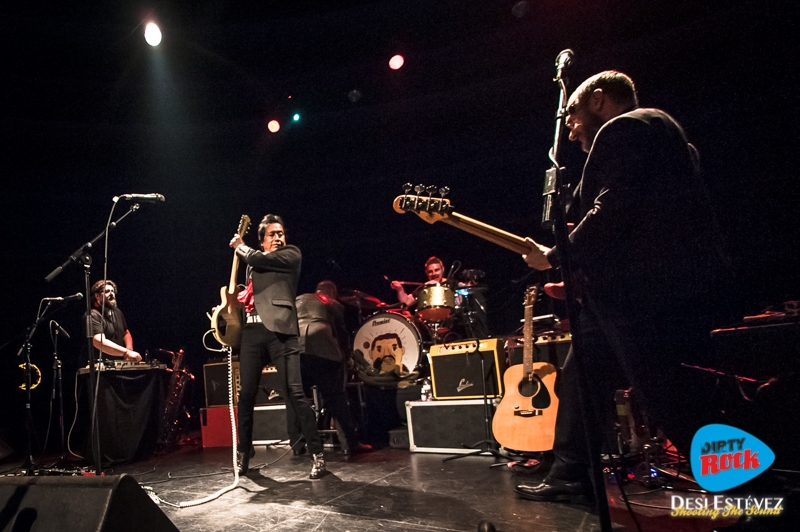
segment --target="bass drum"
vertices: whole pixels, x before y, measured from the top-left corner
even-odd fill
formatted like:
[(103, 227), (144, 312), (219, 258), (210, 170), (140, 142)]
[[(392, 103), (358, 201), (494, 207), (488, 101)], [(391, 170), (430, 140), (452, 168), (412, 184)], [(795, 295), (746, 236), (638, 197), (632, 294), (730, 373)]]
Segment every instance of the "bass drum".
[(431, 344), (430, 332), (424, 327), (419, 327), (412, 318), (401, 313), (387, 312), (380, 312), (373, 315), (362, 324), (356, 333), (354, 343), (354, 350), (358, 350), (362, 353), (365, 360), (381, 373), (396, 373), (401, 376), (408, 374), (427, 362), (424, 356), (426, 346)]

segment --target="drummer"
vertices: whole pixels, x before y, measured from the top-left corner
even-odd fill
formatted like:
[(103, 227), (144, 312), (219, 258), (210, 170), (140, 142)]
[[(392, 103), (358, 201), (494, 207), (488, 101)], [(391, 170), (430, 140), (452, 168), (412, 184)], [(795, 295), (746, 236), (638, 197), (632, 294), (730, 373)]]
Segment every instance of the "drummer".
[(406, 292), (402, 282), (396, 280), (392, 281), (390, 287), (396, 291), (399, 302), (404, 303), (408, 308), (413, 307), (416, 303), (418, 291), (424, 286), (436, 284), (443, 284), (448, 281), (443, 277), (444, 273), (444, 266), (442, 260), (435, 256), (431, 256), (425, 263), (424, 268), (428, 281), (420, 284), (421, 285), (410, 294)]

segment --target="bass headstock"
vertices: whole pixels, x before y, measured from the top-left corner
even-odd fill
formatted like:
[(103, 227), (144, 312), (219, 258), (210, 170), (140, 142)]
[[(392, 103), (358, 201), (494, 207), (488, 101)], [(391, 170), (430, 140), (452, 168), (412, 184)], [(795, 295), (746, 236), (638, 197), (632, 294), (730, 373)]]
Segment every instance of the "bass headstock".
[[(411, 183), (407, 183), (403, 186), (404, 194), (394, 199), (393, 206), (394, 210), (399, 213), (413, 212), (430, 224), (446, 219), (454, 210), (449, 199), (445, 198), (450, 189), (446, 186), (439, 188), (432, 186), (417, 185), (412, 188), (416, 194), (410, 194), (412, 187)], [(437, 191), (439, 196), (433, 197)], [(427, 195), (423, 194), (427, 191)]]

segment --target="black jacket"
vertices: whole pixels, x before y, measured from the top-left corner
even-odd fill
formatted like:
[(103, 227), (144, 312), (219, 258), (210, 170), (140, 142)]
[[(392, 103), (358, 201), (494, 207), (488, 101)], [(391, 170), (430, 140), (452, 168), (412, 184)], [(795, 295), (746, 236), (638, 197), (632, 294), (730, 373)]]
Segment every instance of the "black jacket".
[(236, 252), (247, 265), (247, 277), (252, 279), (255, 308), (266, 328), (274, 332), (286, 334), (299, 334), (295, 301), (296, 294), (302, 259), (301, 251), (296, 246), (286, 245), (276, 251), (267, 253), (245, 246), (239, 246)]

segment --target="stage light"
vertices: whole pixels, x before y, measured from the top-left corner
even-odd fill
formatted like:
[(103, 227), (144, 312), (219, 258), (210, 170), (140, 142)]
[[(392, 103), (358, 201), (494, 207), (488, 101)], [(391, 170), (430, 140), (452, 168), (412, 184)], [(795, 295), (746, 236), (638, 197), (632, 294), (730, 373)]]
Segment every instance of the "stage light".
[(155, 47), (159, 45), (162, 39), (162, 34), (157, 24), (151, 22), (146, 25), (144, 34), (146, 42), (151, 46)]
[(295, 113), (292, 118), (292, 119), (294, 122), (298, 122), (300, 119), (300, 114), (296, 113)]
[(270, 120), (268, 123), (268, 130), (272, 133), (277, 133), (280, 129), (280, 123), (276, 120)]
[(398, 54), (399, 55), (395, 55), (390, 59), (389, 63), (389, 67), (393, 70), (398, 70), (402, 67), (404, 63), (404, 60), (403, 56)]

